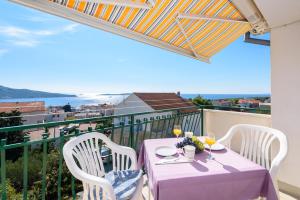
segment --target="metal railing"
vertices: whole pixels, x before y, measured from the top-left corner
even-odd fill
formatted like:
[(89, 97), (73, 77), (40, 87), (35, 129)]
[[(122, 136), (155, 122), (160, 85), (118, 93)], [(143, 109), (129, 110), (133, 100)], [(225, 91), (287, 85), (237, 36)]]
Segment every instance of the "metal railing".
[(210, 105), (207, 105), (203, 106), (199, 106), (199, 108), (207, 109), (218, 110), (228, 111), (243, 112), (259, 114), (271, 114), (271, 110), (269, 109), (254, 108), (250, 108), (234, 106), (216, 106)]
[[(151, 112), (135, 113), (123, 115), (99, 117), (48, 123), (7, 127), (0, 128), (0, 136), (4, 134), (8, 137), (18, 133), (22, 133), (23, 141), (16, 143), (7, 143), (7, 139), (0, 140), (1, 170), (1, 186), (0, 191), (2, 200), (12, 198), (10, 193), (9, 184), (15, 188), (15, 193), (18, 193), (20, 199), (51, 199), (50, 194), (50, 190), (55, 193), (55, 199), (76, 198), (76, 194), (80, 189), (81, 184), (77, 183), (74, 177), (69, 174), (66, 175), (64, 170), (65, 166), (62, 153), (63, 145), (69, 138), (90, 132), (95, 131), (107, 134), (113, 141), (121, 145), (130, 146), (138, 151), (140, 146), (145, 139), (156, 138), (172, 137), (172, 129), (175, 124), (181, 124), (183, 131), (192, 131), (197, 135), (203, 135), (203, 107), (199, 109), (195, 107), (185, 107), (177, 109), (169, 109)], [(11, 181), (8, 175), (9, 169), (7, 169), (17, 162), (20, 160), (22, 170), (19, 185), (15, 185)], [(61, 129), (58, 136), (49, 134), (57, 127), (71, 124), (87, 124), (87, 129), (83, 130), (78, 127), (71, 129)], [(28, 169), (35, 163), (30, 159), (33, 155), (37, 156), (41, 161), (39, 165), (40, 169), (35, 171), (35, 174), (29, 174), (34, 171)], [(36, 131), (41, 131), (41, 139), (31, 140), (29, 136)], [(18, 160), (10, 161), (8, 157), (16, 150), (20, 153)], [(57, 155), (56, 164), (57, 168), (49, 169), (49, 165), (55, 155)], [(36, 176), (38, 172), (39, 180), (32, 180), (32, 176)], [(64, 187), (67, 185), (72, 185), (68, 191)], [(39, 184), (38, 192), (33, 186)], [(50, 185), (53, 178), (55, 181), (54, 185)], [(104, 160), (107, 155), (103, 155)], [(70, 180), (65, 181), (70, 176)]]

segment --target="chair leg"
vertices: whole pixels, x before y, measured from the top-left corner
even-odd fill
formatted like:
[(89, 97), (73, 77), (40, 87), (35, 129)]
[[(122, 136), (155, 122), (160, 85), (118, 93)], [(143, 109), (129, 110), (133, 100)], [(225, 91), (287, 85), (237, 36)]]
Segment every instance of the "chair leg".
[(152, 199), (151, 198), (151, 190), (149, 185), (149, 181), (148, 184), (148, 200)]

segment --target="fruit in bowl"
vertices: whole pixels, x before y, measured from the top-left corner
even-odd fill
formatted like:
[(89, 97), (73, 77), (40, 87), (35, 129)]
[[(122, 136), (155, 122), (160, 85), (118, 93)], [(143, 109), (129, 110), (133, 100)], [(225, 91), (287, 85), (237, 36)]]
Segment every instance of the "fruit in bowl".
[(195, 136), (194, 136), (191, 138), (187, 137), (183, 138), (183, 140), (182, 141), (177, 143), (176, 146), (178, 148), (182, 148), (187, 145), (191, 145), (195, 147), (196, 147), (196, 152), (194, 153), (199, 153), (203, 151), (205, 148), (203, 143)]

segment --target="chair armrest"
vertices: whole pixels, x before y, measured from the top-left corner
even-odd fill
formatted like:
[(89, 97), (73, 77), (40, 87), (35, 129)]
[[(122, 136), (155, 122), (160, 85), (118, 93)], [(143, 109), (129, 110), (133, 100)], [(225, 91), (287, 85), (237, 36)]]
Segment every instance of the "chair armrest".
[(137, 158), (136, 151), (132, 148), (124, 146), (120, 146), (120, 144), (118, 148), (119, 153), (126, 154), (131, 160), (131, 164), (130, 169), (132, 170), (136, 170), (138, 168), (137, 163)]
[(69, 168), (69, 169), (75, 178), (76, 178), (84, 183), (85, 183), (91, 186), (98, 186), (104, 190), (109, 196), (111, 200), (116, 200), (115, 194), (112, 186), (110, 182), (104, 178), (95, 176), (87, 173), (83, 171), (76, 166), (75, 168)]

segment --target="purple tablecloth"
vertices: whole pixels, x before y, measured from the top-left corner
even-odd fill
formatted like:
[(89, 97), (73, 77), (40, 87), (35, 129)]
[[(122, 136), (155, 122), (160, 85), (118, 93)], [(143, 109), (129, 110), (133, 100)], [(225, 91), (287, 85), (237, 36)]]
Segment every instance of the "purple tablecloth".
[(140, 167), (144, 165), (148, 175), (150, 188), (155, 200), (241, 200), (245, 200), (257, 198), (260, 195), (267, 198), (267, 200), (276, 200), (278, 199), (268, 170), (244, 158), (238, 154), (228, 149), (213, 153), (215, 160), (206, 160), (208, 152), (204, 152), (196, 155), (194, 162), (189, 163), (154, 165), (160, 159), (155, 153), (155, 149), (159, 146), (174, 146), (177, 139), (171, 138), (169, 139), (157, 139), (145, 140), (143, 145), (140, 151), (138, 163)]

